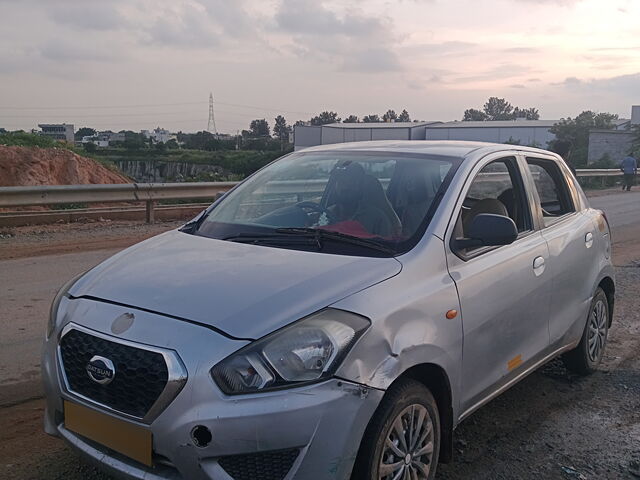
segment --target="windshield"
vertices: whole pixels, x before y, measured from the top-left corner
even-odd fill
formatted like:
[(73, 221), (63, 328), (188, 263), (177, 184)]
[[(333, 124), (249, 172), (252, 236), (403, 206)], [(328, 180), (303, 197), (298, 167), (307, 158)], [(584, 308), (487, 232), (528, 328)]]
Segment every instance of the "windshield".
[(328, 253), (367, 255), (397, 255), (410, 249), (421, 237), (445, 187), (455, 170), (455, 159), (420, 155), (339, 151), (325, 152), (293, 153), (265, 167), (225, 196), (194, 228), (192, 233), (213, 238), (285, 248), (313, 250)]

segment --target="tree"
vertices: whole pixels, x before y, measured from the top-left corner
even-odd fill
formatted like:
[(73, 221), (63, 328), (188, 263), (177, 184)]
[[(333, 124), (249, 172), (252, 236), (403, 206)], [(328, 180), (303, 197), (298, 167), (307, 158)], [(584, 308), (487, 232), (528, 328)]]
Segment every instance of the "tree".
[(255, 138), (260, 137), (270, 137), (270, 129), (268, 123), (265, 119), (256, 119), (251, 121), (250, 126), (250, 136)]
[(494, 97), (490, 97), (483, 107), (484, 112), (488, 115), (489, 119), (493, 121), (502, 120), (510, 120), (514, 118), (513, 113), (513, 106), (503, 98)]
[(376, 114), (373, 114), (363, 117), (363, 122), (368, 123), (378, 123), (381, 121), (379, 116)]
[(384, 115), (383, 113), (382, 121), (385, 122), (391, 122), (396, 120), (398, 116), (397, 115), (394, 110), (389, 109)]
[(477, 109), (468, 109), (464, 111), (463, 121), (484, 121), (488, 120), (488, 115), (482, 111)]
[(516, 118), (523, 118), (527, 120), (539, 120), (540, 117), (538, 109), (532, 107), (530, 108), (523, 108), (515, 107), (513, 114)]
[(273, 130), (274, 132), (274, 136), (280, 140), (281, 150), (284, 150), (284, 146), (289, 140), (289, 136), (292, 129), (289, 125), (287, 125), (286, 120), (282, 115), (278, 115), (275, 119), (275, 122)]
[(629, 153), (637, 159), (640, 159), (640, 125), (634, 125), (632, 128), (633, 135), (632, 140), (631, 149)]
[(360, 121), (358, 117), (354, 115), (350, 115), (342, 121), (344, 122), (342, 123), (359, 123)]
[(524, 118), (528, 120), (538, 120), (540, 117), (538, 109), (532, 107), (528, 108), (514, 107), (507, 101), (503, 98), (494, 97), (490, 97), (484, 105), (482, 110), (472, 108), (465, 110), (463, 117), (463, 121), (485, 121), (514, 120), (517, 118)]
[(313, 117), (310, 121), (311, 125), (322, 125), (341, 122), (341, 120), (338, 116), (337, 112), (329, 111), (323, 111), (317, 116)]
[(411, 122), (411, 119), (409, 114), (406, 109), (403, 109), (397, 119), (398, 122)]
[(123, 147), (128, 150), (133, 151), (141, 149), (147, 147), (147, 142), (145, 138), (142, 134), (131, 131), (125, 131), (125, 139), (123, 143)]
[(286, 122), (286, 119), (282, 115), (278, 115), (275, 119), (275, 122), (273, 130), (274, 136), (284, 143), (284, 142), (288, 141), (289, 135), (291, 128)]
[(92, 136), (96, 135), (96, 130), (92, 128), (88, 127), (81, 127), (76, 131), (74, 136), (76, 140), (81, 140), (83, 137), (88, 136)]
[(590, 130), (595, 129), (611, 129), (614, 127), (613, 120), (618, 119), (617, 115), (608, 113), (596, 113), (592, 111), (584, 111), (573, 119), (569, 117), (561, 120), (548, 130), (557, 137), (548, 144), (549, 148), (559, 154), (572, 166), (576, 168), (587, 165), (589, 137)]
[(93, 153), (97, 151), (97, 146), (95, 143), (91, 142), (87, 142), (83, 144), (83, 149), (88, 153)]

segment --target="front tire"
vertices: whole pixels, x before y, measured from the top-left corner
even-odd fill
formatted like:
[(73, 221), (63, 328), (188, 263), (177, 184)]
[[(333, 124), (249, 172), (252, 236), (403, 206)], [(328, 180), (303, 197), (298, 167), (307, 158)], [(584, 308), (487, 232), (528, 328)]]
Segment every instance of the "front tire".
[(407, 479), (432, 480), (435, 476), (440, 446), (440, 425), (437, 404), (430, 391), (418, 381), (403, 378), (390, 388), (387, 392), (366, 429), (354, 466), (353, 480), (400, 480)]
[(572, 372), (581, 375), (587, 375), (596, 371), (603, 357), (608, 334), (609, 320), (609, 308), (607, 296), (599, 286), (592, 300), (585, 328), (579, 346), (563, 355), (562, 359), (566, 368)]

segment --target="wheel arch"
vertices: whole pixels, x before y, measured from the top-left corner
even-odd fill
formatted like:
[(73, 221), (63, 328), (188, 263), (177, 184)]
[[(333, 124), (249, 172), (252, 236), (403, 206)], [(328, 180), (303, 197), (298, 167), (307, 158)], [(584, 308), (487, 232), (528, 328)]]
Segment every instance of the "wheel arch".
[(405, 378), (410, 378), (421, 383), (430, 390), (437, 404), (440, 418), (441, 436), (441, 441), (439, 458), (439, 462), (444, 463), (448, 463), (452, 460), (453, 454), (453, 411), (452, 392), (449, 378), (446, 372), (441, 366), (431, 363), (424, 363), (410, 367), (397, 378), (394, 383)]
[(615, 297), (615, 282), (610, 276), (606, 276), (601, 279), (598, 285), (604, 292), (607, 298), (608, 303), (609, 315), (609, 327), (611, 326), (613, 318), (614, 311)]

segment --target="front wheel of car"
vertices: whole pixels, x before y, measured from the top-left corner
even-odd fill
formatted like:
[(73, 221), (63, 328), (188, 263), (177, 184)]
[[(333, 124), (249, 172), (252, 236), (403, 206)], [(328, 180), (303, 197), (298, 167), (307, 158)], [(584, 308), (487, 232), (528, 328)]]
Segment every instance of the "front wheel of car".
[(598, 288), (592, 300), (585, 328), (579, 346), (563, 355), (563, 361), (567, 369), (575, 373), (582, 375), (587, 375), (593, 373), (597, 368), (603, 357), (607, 339), (609, 323), (609, 308), (607, 296), (601, 288)]
[(423, 385), (415, 380), (405, 379), (399, 381), (388, 390), (366, 429), (356, 460), (352, 480), (400, 480), (407, 479), (432, 480), (435, 476), (440, 444), (440, 425), (437, 405), (430, 391)]

